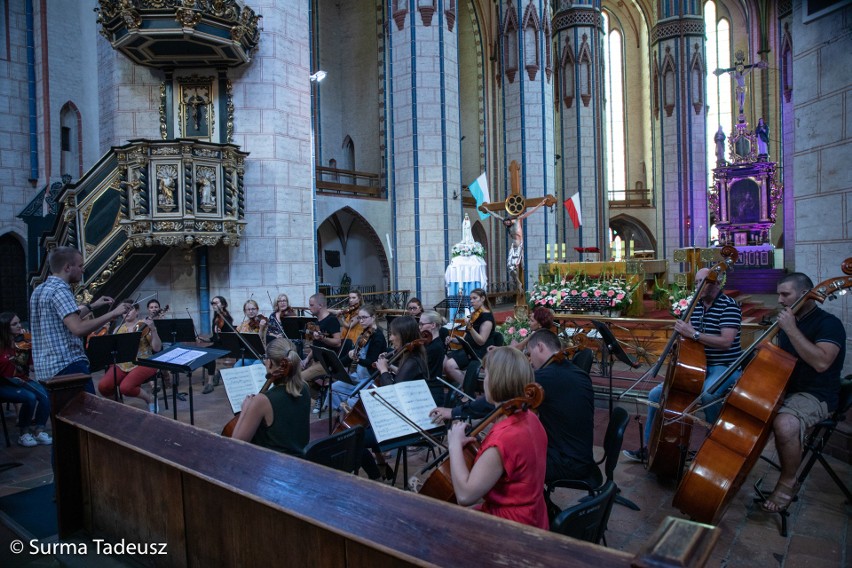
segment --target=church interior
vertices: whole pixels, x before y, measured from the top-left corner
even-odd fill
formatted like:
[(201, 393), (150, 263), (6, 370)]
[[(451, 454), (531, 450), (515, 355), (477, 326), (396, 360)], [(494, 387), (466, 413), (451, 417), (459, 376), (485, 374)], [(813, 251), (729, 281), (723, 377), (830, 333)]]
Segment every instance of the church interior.
[[(530, 311), (528, 303), (557, 283), (589, 275), (627, 283), (625, 305), (596, 315), (636, 340), (628, 354), (645, 366), (637, 371), (597, 350), (595, 446), (599, 458), (611, 413), (613, 376), (640, 377), (671, 333), (671, 317), (653, 290), (691, 290), (696, 269), (718, 263), (729, 246), (737, 249), (725, 288), (738, 291), (749, 343), (760, 334), (777, 306), (776, 282), (787, 273), (804, 272), (816, 283), (844, 275), (852, 244), (852, 0), (81, 0), (0, 0), (0, 308), (30, 322), (30, 295), (49, 277), (48, 252), (71, 246), (81, 252), (85, 269), (73, 295), (81, 307), (101, 297), (155, 299), (176, 318), (188, 318), (197, 337), (217, 332), (213, 298), (227, 298), (238, 325), (243, 304), (253, 301), (268, 315), (281, 293), (303, 316), (318, 291), (340, 308), (354, 290), (391, 317), (403, 314), (411, 297), (452, 320), (460, 299), (479, 287), (495, 306), (496, 325)], [(514, 565), (554, 565), (570, 553), (580, 564), (653, 564), (654, 554), (666, 554), (662, 566), (695, 554), (690, 565), (848, 565), (852, 556), (849, 504), (819, 465), (781, 538), (775, 516), (752, 515), (750, 485), (768, 469), (758, 465), (715, 532), (693, 525), (667, 525), (669, 517), (687, 518), (670, 504), (673, 483), (661, 484), (638, 465), (620, 464), (616, 472), (623, 495), (640, 503), (643, 513), (616, 504), (608, 525), (609, 548), (588, 547), (552, 534), (523, 562), (514, 555), (538, 538), (506, 522), (494, 523), (407, 495), (393, 505), (395, 488), (305, 468), (241, 445), (229, 459), (207, 465), (202, 453), (228, 450), (217, 437), (221, 416), (231, 414), (223, 388), (202, 397), (201, 368), (189, 381), (189, 400), (162, 395), (185, 428), (109, 402), (69, 402), (79, 383), (49, 389), (66, 414), (53, 434), (65, 447), (0, 448), (0, 462), (24, 462), (0, 474), (0, 515), (4, 498), (54, 480), (53, 458), (73, 463), (55, 478), (59, 537), (88, 533), (174, 542), (176, 554), (145, 565), (231, 565), (271, 559), (270, 538), (294, 545), (293, 563), (336, 565), (475, 562), (477, 546), (490, 549), (482, 563), (501, 562), (483, 533), (500, 534)], [(75, 492), (109, 469), (114, 455), (139, 496), (121, 504), (120, 483), (106, 496)], [(829, 460), (847, 486), (852, 480), (852, 427), (838, 425)], [(267, 479), (253, 485), (241, 474), (244, 463), (294, 471), (304, 495)], [(477, 527), (474, 547), (429, 524), (429, 515)], [(852, 313), (847, 296), (820, 306), (843, 322), (849, 350)], [(556, 316), (563, 329), (594, 326), (565, 300)], [(374, 524), (379, 515), (405, 526), (406, 508), (424, 509), (409, 528), (395, 527), (386, 536)], [(239, 513), (215, 529), (215, 544), (204, 538), (207, 523), (226, 515), (226, 505)], [(244, 525), (253, 513), (275, 526), (248, 535)], [(635, 405), (624, 448), (632, 447), (642, 412)], [(328, 433), (321, 414), (311, 417), (311, 439)], [(344, 497), (322, 497), (323, 484), (340, 484)], [(332, 517), (343, 505), (365, 506), (352, 516)], [(95, 415), (123, 423), (112, 432)], [(25, 534), (3, 526), (2, 539)], [(428, 461), (414, 452), (412, 469)], [(13, 554), (3, 565), (25, 565)]]

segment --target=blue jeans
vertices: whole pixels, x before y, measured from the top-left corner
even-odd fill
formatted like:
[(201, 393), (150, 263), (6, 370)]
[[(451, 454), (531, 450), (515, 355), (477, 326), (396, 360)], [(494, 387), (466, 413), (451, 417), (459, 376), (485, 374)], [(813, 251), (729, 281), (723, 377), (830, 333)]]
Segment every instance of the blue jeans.
[(39, 384), (27, 382), (16, 378), (11, 379), (0, 379), (0, 401), (5, 402), (20, 403), (20, 408), (17, 425), (21, 432), (26, 432), (32, 423), (39, 429), (44, 427), (50, 415), (50, 407), (47, 394)]
[(261, 364), (262, 366), (263, 362), (260, 360), (247, 358), (245, 359), (238, 359), (233, 366), (235, 368), (239, 367), (256, 365)]
[[(75, 374), (90, 374), (89, 360), (85, 359), (81, 359), (70, 364), (56, 374), (56, 376), (60, 375)], [(85, 383), (84, 388), (85, 392), (95, 395), (95, 389), (91, 379)]]
[[(729, 389), (742, 374), (742, 370), (738, 369), (727, 378), (721, 388), (717, 390), (716, 395), (710, 395), (707, 391), (716, 383), (716, 379), (726, 371), (728, 367), (723, 365), (708, 366), (700, 400), (702, 406), (723, 398)], [(648, 417), (644, 430), (644, 442), (647, 447), (655, 418), (658, 409), (649, 405)], [(715, 423), (721, 411), (722, 403), (720, 402), (704, 409), (705, 418), (711, 425)], [(659, 403), (663, 393), (663, 383), (650, 390), (648, 396), (649, 402)]]

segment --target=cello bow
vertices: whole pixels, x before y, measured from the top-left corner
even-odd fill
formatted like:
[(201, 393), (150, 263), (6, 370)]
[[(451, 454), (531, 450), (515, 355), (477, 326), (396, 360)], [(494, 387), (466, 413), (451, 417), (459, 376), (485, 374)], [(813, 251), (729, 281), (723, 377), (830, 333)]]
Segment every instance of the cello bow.
[[(748, 350), (749, 354), (757, 352), (726, 398), (720, 415), (683, 478), (673, 498), (673, 506), (699, 522), (717, 524), (730, 501), (737, 493), (757, 460), (767, 440), (777, 411), (783, 401), (783, 396), (797, 359), (785, 351), (768, 342), (780, 331), (776, 321)], [(852, 288), (852, 258), (848, 258), (840, 265), (846, 276), (825, 280), (800, 297), (790, 308), (795, 315), (808, 298), (821, 303)]]

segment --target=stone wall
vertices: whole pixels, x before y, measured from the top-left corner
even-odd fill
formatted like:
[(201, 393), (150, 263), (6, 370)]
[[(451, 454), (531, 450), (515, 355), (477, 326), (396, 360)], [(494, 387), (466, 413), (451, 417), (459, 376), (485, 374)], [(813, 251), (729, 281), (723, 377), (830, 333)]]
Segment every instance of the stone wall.
[[(816, 282), (841, 274), (840, 263), (852, 253), (852, 168), (848, 165), (852, 151), (852, 60), (848, 55), (852, 49), (852, 7), (847, 7), (807, 23), (802, 22), (803, 2), (797, 0), (794, 4), (792, 24), (794, 84), (793, 97), (795, 120), (795, 138), (793, 191), (796, 215), (795, 270), (806, 273)], [(842, 319), (847, 328), (847, 353), (852, 344), (852, 313), (848, 294), (840, 301), (827, 304), (827, 309)], [(852, 358), (847, 356), (844, 373), (852, 372)]]

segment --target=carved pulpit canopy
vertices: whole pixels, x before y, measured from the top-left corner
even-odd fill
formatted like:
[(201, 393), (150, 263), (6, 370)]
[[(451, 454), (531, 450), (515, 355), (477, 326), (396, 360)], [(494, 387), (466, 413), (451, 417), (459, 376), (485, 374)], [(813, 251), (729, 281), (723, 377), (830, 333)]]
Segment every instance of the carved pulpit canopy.
[(99, 0), (97, 21), (101, 26), (101, 34), (109, 40), (112, 46), (140, 65), (161, 68), (200, 67), (237, 67), (249, 62), (259, 40), (261, 16), (256, 14), (251, 8), (235, 0)]

